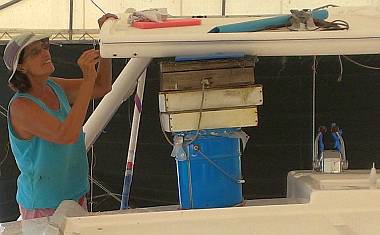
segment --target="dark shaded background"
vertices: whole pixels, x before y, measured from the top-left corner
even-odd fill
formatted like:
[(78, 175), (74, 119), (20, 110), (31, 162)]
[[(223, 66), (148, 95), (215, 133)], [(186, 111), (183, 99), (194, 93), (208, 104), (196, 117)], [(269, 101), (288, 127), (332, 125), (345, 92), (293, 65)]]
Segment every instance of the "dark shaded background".
[[(246, 181), (243, 187), (245, 199), (269, 198), (286, 196), (286, 175), (290, 170), (311, 168), (312, 116), (312, 57), (260, 57), (256, 67), (256, 82), (264, 86), (264, 105), (259, 108), (259, 127), (244, 128), (251, 138), (242, 157), (242, 173)], [(380, 137), (378, 120), (380, 112), (380, 71), (365, 69), (344, 60), (343, 82), (337, 82), (340, 71), (338, 56), (318, 56), (317, 91), (317, 108), (316, 125), (330, 125), (333, 121), (342, 127), (350, 169), (370, 169), (372, 162), (379, 164), (380, 144)], [(171, 147), (165, 140), (160, 128), (158, 112), (159, 72), (159, 60), (154, 60), (148, 68), (144, 100), (144, 109), (141, 121), (130, 204), (133, 207), (141, 207), (174, 204), (178, 204), (175, 160), (170, 157)], [(123, 180), (133, 108), (132, 100), (128, 100), (120, 108), (95, 145), (95, 158), (94, 175), (106, 188), (115, 193), (120, 194), (122, 190)], [(8, 157), (0, 167), (0, 221), (10, 220), (17, 215), (17, 208), (14, 201), (15, 179), (18, 173), (12, 156), (8, 154)], [(52, 54), (56, 69), (54, 76), (67, 77), (81, 77), (81, 72), (75, 61), (88, 45), (64, 45), (61, 47), (53, 45)], [(95, 197), (93, 207), (94, 211), (119, 209), (119, 203), (94, 185)], [(12, 94), (7, 85), (7, 71), (1, 62), (0, 73), (0, 104), (6, 107)], [(0, 116), (0, 162), (5, 158), (8, 141), (6, 119)], [(361, 63), (380, 67), (380, 57), (376, 55), (352, 56)], [(115, 79), (125, 64), (125, 59), (115, 59), (113, 62)], [(4, 50), (2, 45), (0, 53)]]

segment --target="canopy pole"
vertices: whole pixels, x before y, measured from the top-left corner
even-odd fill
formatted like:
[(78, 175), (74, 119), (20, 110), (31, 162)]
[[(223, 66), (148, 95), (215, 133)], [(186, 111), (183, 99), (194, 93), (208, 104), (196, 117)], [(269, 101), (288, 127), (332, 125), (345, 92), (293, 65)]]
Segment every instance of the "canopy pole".
[(69, 38), (70, 42), (73, 38), (72, 39), (73, 35), (73, 3), (74, 5), (73, 0), (70, 0), (69, 19)]
[(317, 61), (317, 57), (315, 56), (313, 56), (313, 64), (312, 69), (313, 73), (312, 82), (312, 136), (311, 141), (312, 139), (312, 151), (313, 157), (312, 168), (314, 171), (315, 167), (315, 160), (318, 161), (317, 154), (316, 150), (315, 152), (316, 145), (315, 140), (316, 132), (315, 128), (316, 110), (316, 79)]
[(133, 92), (136, 85), (136, 81), (145, 70), (149, 64), (152, 58), (131, 58), (128, 63), (122, 71), (112, 86), (112, 90), (103, 98), (95, 110), (89, 118), (85, 124), (83, 128), (85, 135), (85, 140), (86, 150), (88, 151), (93, 144), (116, 112), (120, 106), (124, 101), (128, 99)]
[(221, 14), (222, 12), (222, 16), (226, 16), (226, 0), (222, 0), (222, 5), (221, 9), (222, 7), (222, 11)]
[(142, 109), (143, 98), (146, 76), (146, 69), (141, 75), (138, 81), (137, 89), (135, 97), (135, 102), (133, 118), (130, 137), (126, 167), (123, 187), (122, 198), (120, 209), (128, 209), (128, 204), (133, 174), (134, 164), (138, 137), (139, 127)]

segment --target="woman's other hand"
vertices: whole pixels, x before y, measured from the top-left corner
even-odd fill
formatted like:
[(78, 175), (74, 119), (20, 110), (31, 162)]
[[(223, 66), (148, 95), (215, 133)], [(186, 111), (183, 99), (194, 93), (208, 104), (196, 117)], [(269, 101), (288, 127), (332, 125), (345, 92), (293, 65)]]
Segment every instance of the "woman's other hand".
[(110, 13), (108, 13), (104, 15), (98, 19), (98, 21), (99, 29), (100, 29), (105, 21), (109, 18), (117, 19), (119, 18), (115, 15)]
[(82, 54), (79, 58), (77, 62), (82, 71), (83, 75), (83, 77), (86, 81), (88, 79), (95, 80), (97, 76), (97, 73), (95, 65), (100, 61), (100, 55), (98, 50), (90, 49), (91, 50), (87, 50), (84, 52)]

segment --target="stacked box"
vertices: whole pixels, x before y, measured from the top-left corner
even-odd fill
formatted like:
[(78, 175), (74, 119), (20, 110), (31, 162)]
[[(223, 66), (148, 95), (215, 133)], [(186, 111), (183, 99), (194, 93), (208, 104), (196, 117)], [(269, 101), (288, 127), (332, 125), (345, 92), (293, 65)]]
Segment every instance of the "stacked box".
[(163, 129), (168, 132), (175, 132), (197, 130), (199, 125), (199, 129), (211, 129), (241, 127), (258, 126), (258, 115), (257, 106), (263, 105), (263, 90), (261, 85), (255, 85), (254, 70), (255, 57), (243, 57), (241, 58), (177, 62), (168, 60), (161, 62), (160, 66), (161, 70), (161, 78), (159, 98), (160, 118)]

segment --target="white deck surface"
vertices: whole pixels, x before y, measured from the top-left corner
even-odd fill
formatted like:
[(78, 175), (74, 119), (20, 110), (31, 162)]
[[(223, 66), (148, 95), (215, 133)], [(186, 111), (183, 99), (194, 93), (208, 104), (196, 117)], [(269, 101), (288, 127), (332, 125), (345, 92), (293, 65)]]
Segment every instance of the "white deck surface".
[(338, 20), (346, 20), (350, 26), (350, 30), (330, 31), (290, 31), (286, 29), (282, 30), (238, 33), (207, 33), (216, 26), (227, 24), (249, 21), (263, 18), (203, 18), (201, 26), (193, 26), (152, 29), (140, 29), (128, 26), (126, 19), (128, 15), (121, 15), (119, 20), (105, 22), (100, 34), (101, 44), (101, 53), (103, 57), (120, 58), (145, 57), (168, 57), (180, 55), (195, 55), (226, 52), (237, 52), (261, 56), (333, 55), (356, 54), (375, 54), (380, 53), (380, 18), (380, 8), (372, 8), (361, 7), (357, 8), (330, 8), (328, 21)]
[[(178, 210), (176, 206), (140, 209), (121, 212), (117, 211), (93, 214), (89, 216), (75, 217), (75, 213), (80, 214), (84, 212), (72, 210), (71, 217), (50, 217), (50, 224), (61, 224), (61, 234), (74, 235), (93, 235), (108, 234), (112, 235), (131, 234), (209, 234), (255, 234), (276, 235), (281, 234), (288, 235), (305, 234), (312, 235), (316, 234), (333, 235), (371, 235), (379, 234), (380, 228), (380, 189), (369, 189), (368, 179), (369, 171), (347, 171), (342, 174), (323, 174), (307, 171), (289, 172), (288, 181), (288, 198), (284, 199), (262, 200), (254, 200), (244, 207), (194, 210)], [(3, 224), (4, 230), (2, 235), (32, 235), (41, 234), (52, 226), (47, 226), (47, 218)], [(44, 233), (47, 235), (60, 233)]]

